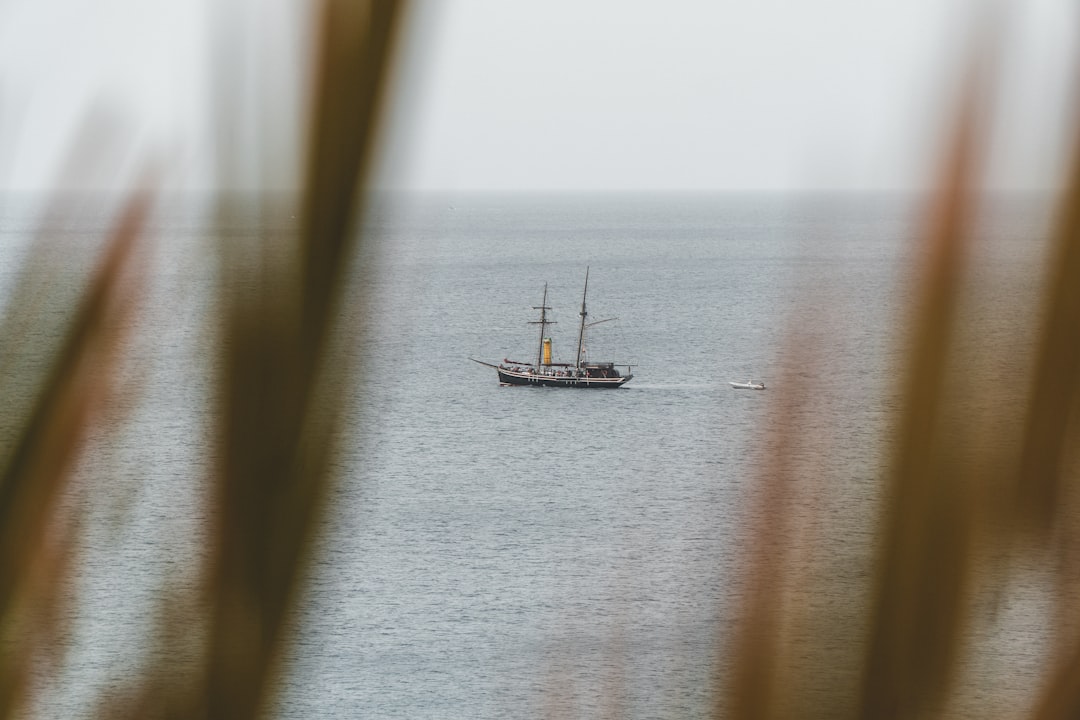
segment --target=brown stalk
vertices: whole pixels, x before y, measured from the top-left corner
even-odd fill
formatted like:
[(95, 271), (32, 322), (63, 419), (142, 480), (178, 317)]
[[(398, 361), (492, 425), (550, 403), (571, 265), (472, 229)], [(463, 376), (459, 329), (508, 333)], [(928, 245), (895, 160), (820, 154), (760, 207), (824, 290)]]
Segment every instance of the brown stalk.
[(318, 348), (341, 286), (340, 280), (355, 233), (359, 196), (369, 171), (379, 117), (378, 110), (385, 91), (393, 41), (404, 3), (399, 0), (369, 0), (365, 3), (346, 0), (326, 0), (323, 18), (320, 66), (316, 81), (315, 111), (302, 209), (302, 262), (303, 324), (306, 339), (313, 340), (313, 347)]
[(963, 470), (950, 452), (944, 395), (948, 360), (968, 232), (972, 167), (976, 145), (974, 87), (970, 85), (947, 161), (944, 188), (937, 194), (935, 213), (927, 236), (922, 281), (908, 352), (909, 363), (904, 390), (906, 407), (899, 421), (882, 523), (883, 534), (876, 564), (879, 575), (873, 602), (868, 653), (865, 663), (860, 716), (869, 720), (915, 717), (938, 708), (949, 685), (965, 617), (964, 607), (970, 566), (971, 520)]
[(329, 335), (357, 222), (357, 201), (370, 165), (375, 125), (401, 3), (384, 0), (361, 2), (329, 0), (324, 4), (309, 163), (298, 243), (303, 265), (298, 289), (289, 275), (263, 271), (248, 294), (235, 296), (226, 331), (229, 340), (223, 382), (222, 463), (216, 489), (217, 552), (208, 587), (212, 615), (201, 714), (216, 718), (250, 718), (264, 710), (277, 670), (287, 618), (306, 566), (308, 550), (329, 482), (330, 437), (344, 385), (327, 386)]
[[(64, 250), (58, 248), (53, 234), (65, 228), (65, 218), (74, 210), (80, 212), (100, 198), (92, 196), (78, 196), (58, 190), (49, 199), (43, 214), (44, 220), (35, 234), (11, 295), (11, 309), (0, 321), (0, 336), (5, 340), (0, 356), (0, 394), (4, 399), (4, 427), (14, 435), (29, 423), (38, 394), (43, 393), (46, 373), (39, 371), (41, 365), (48, 366), (50, 359), (59, 355), (67, 326), (53, 324), (48, 315), (47, 305), (58, 300), (74, 308), (79, 305), (79, 294), (60, 276), (60, 264), (55, 256)], [(84, 121), (66, 156), (66, 161), (58, 177), (77, 186), (92, 186), (101, 180), (101, 169), (117, 150), (117, 129), (99, 112), (91, 112)], [(44, 359), (38, 364), (28, 359), (19, 351), (31, 348)], [(54, 346), (42, 347), (42, 334), (54, 335), (59, 338)], [(25, 403), (16, 402), (13, 395), (24, 395), (29, 398)], [(4, 455), (12, 453), (14, 448), (4, 446)], [(32, 392), (26, 392), (28, 382), (34, 386)]]
[[(777, 451), (769, 454), (760, 478), (761, 492), (755, 495), (753, 522), (749, 535), (750, 574), (747, 578), (747, 590), (741, 595), (740, 624), (730, 652), (734, 664), (732, 678), (727, 688), (727, 709), (718, 697), (713, 709), (713, 717), (729, 717), (739, 720), (766, 720), (777, 716), (785, 688), (783, 669), (786, 588), (792, 574), (790, 548), (786, 543), (793, 529), (793, 483), (797, 475), (796, 466), (797, 449), (789, 442), (776, 437)], [(796, 414), (806, 399), (800, 392), (792, 390), (781, 396), (775, 415), (781, 428)], [(795, 340), (796, 332), (788, 332), (793, 346), (810, 347)], [(781, 386), (796, 388), (795, 382), (781, 382)], [(786, 438), (797, 438), (797, 433), (789, 433)]]
[[(0, 716), (7, 717), (19, 709), (26, 689), (27, 673), (43, 648), (39, 643), (46, 638), (50, 611), (55, 614), (59, 581), (73, 551), (71, 524), (56, 517), (58, 499), (70, 476), (70, 470), (94, 416), (109, 395), (112, 368), (126, 329), (126, 318), (133, 309), (140, 275), (134, 267), (135, 245), (151, 204), (147, 193), (133, 194), (106, 248), (101, 264), (79, 305), (69, 331), (0, 478), (0, 617), (5, 635), (13, 633), (20, 639), (0, 653)], [(36, 630), (26, 627), (27, 613), (44, 609)]]
[(1030, 404), (1024, 430), (1019, 472), (1016, 480), (1018, 507), (1027, 526), (1043, 534), (1051, 529), (1062, 492), (1063, 467), (1070, 444), (1071, 415), (1075, 412), (1080, 391), (1080, 143), (1078, 141), (1069, 183), (1063, 196), (1058, 219), (1053, 235), (1046, 293), (1044, 299), (1043, 324), (1030, 395)]
[(1057, 669), (1043, 693), (1033, 717), (1036, 720), (1069, 720), (1077, 717), (1080, 706), (1080, 648), (1078, 648), (1071, 657)]
[[(1075, 420), (1080, 398), (1080, 267), (1080, 145), (1078, 141), (1068, 185), (1062, 195), (1058, 221), (1054, 230), (1043, 317), (1043, 325), (1017, 481), (1018, 504), (1023, 529), (1032, 529), (1044, 540), (1068, 518), (1069, 505), (1064, 502), (1068, 479), (1067, 460), (1075, 445)], [(1080, 710), (1080, 647), (1075, 646), (1075, 636), (1064, 635), (1061, 665), (1052, 672), (1034, 716), (1039, 720), (1056, 720), (1076, 717)], [(1067, 548), (1069, 542), (1075, 542), (1075, 529), (1063, 526), (1057, 550), (1062, 569), (1059, 573), (1060, 586), (1064, 584), (1069, 573), (1065, 571), (1073, 558)], [(1059, 612), (1063, 623), (1075, 622), (1076, 609), (1064, 587), (1058, 586)]]

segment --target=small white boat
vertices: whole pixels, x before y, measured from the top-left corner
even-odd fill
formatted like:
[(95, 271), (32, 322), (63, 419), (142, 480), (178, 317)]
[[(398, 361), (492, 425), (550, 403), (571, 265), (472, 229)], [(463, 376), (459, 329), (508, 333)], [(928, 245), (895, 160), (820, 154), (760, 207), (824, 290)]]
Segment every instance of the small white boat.
[(735, 382), (728, 382), (735, 389), (747, 389), (762, 390), (766, 389), (765, 383), (761, 382), (756, 383), (749, 380), (745, 383)]

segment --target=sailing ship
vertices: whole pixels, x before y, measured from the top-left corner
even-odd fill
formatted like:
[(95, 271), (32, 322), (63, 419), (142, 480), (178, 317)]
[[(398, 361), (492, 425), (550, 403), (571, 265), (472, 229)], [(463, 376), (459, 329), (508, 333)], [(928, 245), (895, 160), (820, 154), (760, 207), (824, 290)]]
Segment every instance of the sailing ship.
[[(588, 388), (617, 388), (632, 380), (631, 365), (622, 363), (586, 361), (584, 349), (585, 332), (587, 328), (616, 319), (612, 318), (588, 323), (586, 305), (588, 274), (587, 267), (581, 307), (576, 359), (574, 363), (558, 363), (552, 361), (552, 343), (546, 332), (547, 327), (555, 323), (548, 319), (547, 288), (545, 283), (542, 304), (533, 308), (540, 311), (540, 320), (529, 323), (540, 325), (538, 354), (535, 363), (505, 359), (498, 365), (470, 358), (475, 362), (497, 370), (500, 383), (504, 385), (527, 385), (549, 387)], [(617, 367), (626, 367), (626, 373), (621, 375)]]

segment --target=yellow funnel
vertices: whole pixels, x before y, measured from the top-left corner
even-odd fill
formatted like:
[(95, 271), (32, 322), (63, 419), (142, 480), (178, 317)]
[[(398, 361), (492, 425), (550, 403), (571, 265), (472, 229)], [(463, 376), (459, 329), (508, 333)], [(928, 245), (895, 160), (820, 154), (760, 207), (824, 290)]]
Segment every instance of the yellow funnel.
[(552, 343), (551, 338), (543, 338), (543, 364), (547, 365), (551, 365), (552, 361)]

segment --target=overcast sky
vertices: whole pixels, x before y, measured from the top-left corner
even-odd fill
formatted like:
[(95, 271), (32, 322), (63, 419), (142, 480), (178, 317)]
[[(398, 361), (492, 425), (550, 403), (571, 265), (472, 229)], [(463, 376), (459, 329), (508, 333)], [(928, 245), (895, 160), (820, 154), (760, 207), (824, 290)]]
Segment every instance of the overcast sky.
[[(1047, 187), (1064, 169), (1078, 22), (1075, 3), (1065, 0), (990, 3), (971, 0), (674, 1), (626, 0), (427, 0), (414, 6), (402, 72), (402, 99), (393, 115), (381, 184), (410, 190), (681, 190), (904, 189), (924, 187), (933, 179), (933, 154), (941, 145), (972, 38), (992, 6), (1000, 9), (995, 105), (990, 113), (991, 185), (1020, 188)], [(295, 182), (310, 23), (307, 1), (0, 0), (0, 187), (39, 189), (61, 182), (63, 164), (91, 108), (118, 137), (110, 175), (114, 182), (151, 153), (163, 160), (177, 187)], [(244, 159), (223, 175), (218, 160), (224, 151)]]

